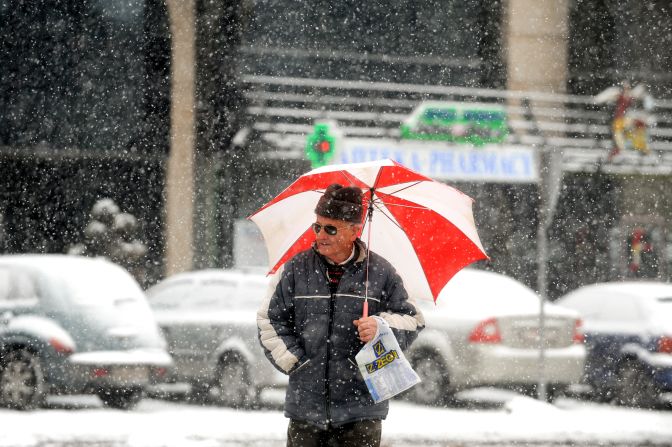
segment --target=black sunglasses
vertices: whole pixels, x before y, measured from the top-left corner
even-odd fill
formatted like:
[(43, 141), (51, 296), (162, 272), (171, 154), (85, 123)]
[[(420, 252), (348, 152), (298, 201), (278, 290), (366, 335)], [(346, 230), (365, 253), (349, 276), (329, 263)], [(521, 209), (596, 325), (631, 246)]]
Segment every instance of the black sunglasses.
[(336, 235), (338, 231), (338, 227), (329, 224), (325, 225), (324, 225), (317, 223), (313, 223), (312, 226), (313, 231), (318, 235), (323, 228), (327, 235), (334, 236)]

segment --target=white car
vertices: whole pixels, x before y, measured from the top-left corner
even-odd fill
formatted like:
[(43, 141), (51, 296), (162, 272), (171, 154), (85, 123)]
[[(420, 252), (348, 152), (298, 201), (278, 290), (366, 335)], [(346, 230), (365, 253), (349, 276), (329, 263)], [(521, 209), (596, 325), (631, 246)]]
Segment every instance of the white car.
[(267, 292), (269, 279), (263, 274), (217, 269), (212, 269), (178, 274), (166, 279), (147, 291), (148, 299), (168, 343), (168, 349), (174, 361), (174, 367), (166, 377), (168, 382), (191, 384), (192, 393), (205, 397), (214, 397), (225, 405), (235, 406), (253, 403), (262, 389), (287, 386), (287, 377), (273, 368), (264, 355), (257, 338), (256, 312)]
[(28, 409), (41, 405), (46, 395), (51, 393), (66, 394), (95, 393), (106, 405), (118, 408), (131, 408), (139, 401), (148, 385), (171, 365), (171, 360), (165, 349), (166, 345), (141, 288), (131, 275), (121, 267), (101, 258), (96, 259), (61, 255), (37, 254), (0, 256), (0, 405), (20, 409)]
[[(514, 279), (492, 272), (465, 269), (458, 273), (441, 292), (435, 304), (424, 301), (419, 303), (426, 320), (426, 326), (406, 354), (423, 381), (410, 390), (409, 397), (419, 403), (436, 404), (449, 399), (455, 392), (463, 389), (484, 386), (507, 387), (534, 390), (539, 381), (540, 361), (540, 298), (534, 291)], [(546, 302), (544, 332), (544, 378), (549, 387), (549, 395), (581, 381), (586, 353), (583, 343), (582, 324), (578, 313)]]

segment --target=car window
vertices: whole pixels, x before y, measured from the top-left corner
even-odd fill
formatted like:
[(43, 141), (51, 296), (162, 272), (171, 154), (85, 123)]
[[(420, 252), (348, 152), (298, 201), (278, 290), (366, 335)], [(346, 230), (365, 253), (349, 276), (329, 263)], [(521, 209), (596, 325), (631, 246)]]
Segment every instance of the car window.
[(265, 278), (262, 280), (251, 281), (253, 280), (242, 281), (239, 293), (241, 302), (239, 303), (241, 307), (258, 309), (267, 293), (268, 287), (268, 282)]
[(557, 301), (558, 304), (569, 307), (578, 311), (584, 319), (594, 319), (598, 318), (604, 305), (600, 296), (580, 290), (579, 292), (571, 293), (565, 297)]
[(595, 317), (596, 320), (608, 322), (634, 322), (642, 319), (641, 310), (634, 297), (627, 295), (613, 294), (603, 301), (603, 305), (600, 312)]
[(189, 304), (185, 301), (195, 289), (194, 281), (185, 279), (167, 282), (158, 285), (148, 290), (147, 294), (149, 302), (152, 308), (165, 310), (185, 307)]
[(193, 294), (189, 304), (192, 307), (202, 309), (229, 309), (238, 307), (235, 294), (237, 283), (233, 281), (211, 279), (202, 281), (195, 294)]
[(670, 325), (672, 322), (672, 297), (665, 297), (663, 298), (659, 298), (655, 301), (657, 301), (657, 305), (655, 309), (656, 318), (662, 321), (666, 321)]
[(531, 289), (519, 282), (505, 276), (487, 272), (464, 271), (454, 277), (442, 291), (435, 303), (427, 300), (417, 300), (417, 304), (424, 310), (430, 314), (442, 314), (460, 318), (479, 318), (487, 314), (494, 314), (536, 311), (539, 307), (539, 297)]
[(105, 264), (91, 263), (82, 265), (75, 269), (64, 268), (51, 270), (50, 273), (58, 276), (62, 282), (68, 289), (68, 300), (72, 303), (89, 306), (100, 306), (113, 305), (122, 300), (129, 301), (144, 300), (144, 294), (141, 288), (129, 273), (120, 267)]
[(33, 305), (37, 303), (38, 295), (38, 288), (33, 277), (29, 273), (25, 271), (7, 268), (0, 268), (0, 305), (4, 307), (19, 305)]
[(248, 278), (207, 278), (198, 280), (193, 278), (187, 278), (160, 283), (146, 291), (151, 307), (158, 310), (194, 309), (203, 310), (257, 310), (267, 292), (268, 281), (265, 277), (259, 278), (254, 277)]

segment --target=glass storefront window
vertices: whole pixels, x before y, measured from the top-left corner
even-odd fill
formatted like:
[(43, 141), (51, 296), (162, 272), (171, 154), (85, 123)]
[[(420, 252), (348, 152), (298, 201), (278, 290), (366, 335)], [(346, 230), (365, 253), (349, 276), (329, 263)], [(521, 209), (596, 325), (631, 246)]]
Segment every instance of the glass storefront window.
[[(53, 150), (68, 149), (133, 151), (156, 147), (168, 139), (168, 78), (169, 46), (166, 33), (162, 36), (146, 30), (166, 29), (167, 17), (162, 2), (140, 0), (36, 1), (3, 0), (0, 7), (0, 64), (3, 68), (0, 87), (0, 145), (16, 147), (39, 146)], [(158, 54), (154, 54), (157, 39), (167, 42)]]
[(355, 79), (438, 84), (491, 86), (501, 80), (482, 75), (493, 71), (487, 67), (502, 64), (491, 47), (498, 46), (499, 31), (491, 25), (500, 21), (501, 7), (498, 2), (439, 0), (372, 2), (345, 0), (337, 2), (318, 0), (299, 2), (288, 0), (250, 0), (248, 21), (243, 33), (243, 71), (247, 74), (262, 74), (330, 79)]

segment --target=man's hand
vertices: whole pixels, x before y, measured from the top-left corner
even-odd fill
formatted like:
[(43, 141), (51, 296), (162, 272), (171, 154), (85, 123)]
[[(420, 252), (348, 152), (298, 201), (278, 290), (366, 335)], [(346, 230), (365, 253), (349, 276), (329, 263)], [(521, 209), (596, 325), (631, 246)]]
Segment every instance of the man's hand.
[(358, 320), (352, 321), (358, 330), (360, 340), (365, 343), (373, 339), (376, 333), (377, 329), (377, 320), (372, 317), (365, 317)]

